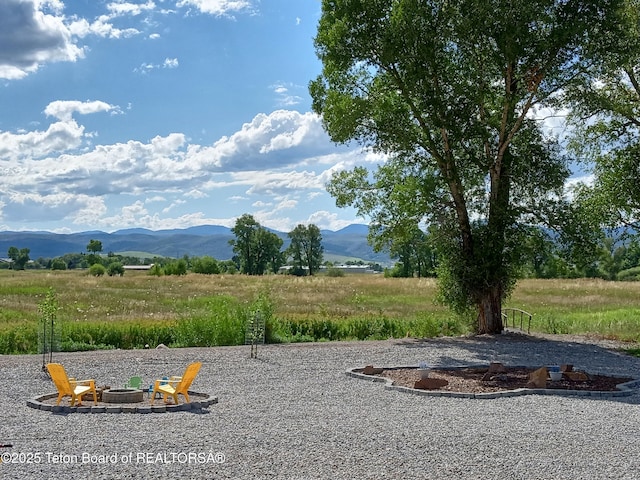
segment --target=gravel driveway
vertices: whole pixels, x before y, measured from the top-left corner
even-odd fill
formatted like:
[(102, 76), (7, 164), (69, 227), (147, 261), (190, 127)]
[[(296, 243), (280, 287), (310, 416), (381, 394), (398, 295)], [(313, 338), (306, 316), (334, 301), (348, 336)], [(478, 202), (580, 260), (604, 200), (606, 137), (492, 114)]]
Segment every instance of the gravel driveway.
[(3, 459), (11, 452), (12, 462), (0, 464), (0, 479), (92, 478), (97, 479), (145, 478), (278, 479), (620, 479), (640, 478), (640, 392), (630, 396), (605, 399), (535, 395), (485, 400), (418, 396), (384, 389), (380, 384), (350, 378), (343, 373), (350, 367), (412, 365), (424, 360), (439, 366), (497, 361), (513, 365), (538, 365), (568, 363), (592, 373), (627, 375), (640, 379), (640, 360), (608, 350), (605, 345), (557, 337), (543, 339), (511, 334), (489, 337), (277, 345), (261, 346), (258, 359), (249, 359), (249, 347), (169, 349), (54, 354), (54, 361), (63, 363), (71, 376), (95, 378), (98, 384), (122, 385), (131, 375), (142, 375), (146, 384), (163, 375), (180, 374), (190, 361), (203, 361), (203, 366), (191, 389), (216, 395), (220, 401), (200, 413), (188, 412), (140, 414), (55, 414), (26, 407), (27, 400), (56, 390), (41, 371), (42, 356), (0, 356), (0, 444), (12, 444), (12, 448), (0, 448)]

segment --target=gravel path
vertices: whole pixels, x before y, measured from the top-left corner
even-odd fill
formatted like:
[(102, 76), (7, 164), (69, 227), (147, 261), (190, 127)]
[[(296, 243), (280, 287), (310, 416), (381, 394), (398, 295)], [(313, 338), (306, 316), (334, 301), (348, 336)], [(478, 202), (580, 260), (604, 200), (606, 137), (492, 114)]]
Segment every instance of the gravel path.
[(570, 363), (589, 372), (640, 377), (640, 359), (621, 355), (598, 344), (559, 337), (541, 339), (512, 334), (493, 337), (449, 338), (422, 341), (402, 340), (261, 346), (258, 359), (249, 359), (249, 347), (91, 352), (53, 355), (73, 376), (95, 378), (98, 384), (120, 385), (133, 375), (142, 375), (146, 383), (167, 374), (179, 374), (190, 361), (201, 360), (204, 364), (191, 389), (217, 395), (220, 402), (199, 413), (188, 412), (143, 414), (55, 414), (28, 408), (26, 400), (56, 390), (41, 372), (42, 356), (0, 356), (0, 444), (13, 444), (12, 448), (0, 448), (0, 453), (14, 453), (17, 463), (0, 463), (0, 479), (92, 478), (97, 479), (145, 478), (280, 479), (482, 479), (637, 479), (640, 471), (640, 392), (628, 397), (604, 399), (548, 396), (526, 396), (488, 400), (424, 397), (386, 390), (381, 385), (348, 377), (344, 373), (349, 367), (411, 365), (423, 360), (440, 366), (497, 361), (514, 365), (534, 365)]

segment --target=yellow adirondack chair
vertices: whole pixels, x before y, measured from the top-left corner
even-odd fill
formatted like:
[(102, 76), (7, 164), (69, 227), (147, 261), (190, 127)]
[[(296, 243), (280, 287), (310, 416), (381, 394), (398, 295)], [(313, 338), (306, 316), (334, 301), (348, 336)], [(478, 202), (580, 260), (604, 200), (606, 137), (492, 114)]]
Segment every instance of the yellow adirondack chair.
[(201, 362), (196, 362), (187, 366), (184, 374), (180, 377), (173, 376), (168, 379), (162, 379), (156, 380), (151, 398), (151, 405), (154, 402), (156, 393), (162, 393), (165, 404), (170, 394), (173, 398), (175, 404), (178, 404), (178, 395), (180, 394), (184, 395), (185, 403), (189, 403), (188, 389), (195, 378), (202, 364)]
[(84, 380), (75, 380), (68, 377), (64, 368), (61, 364), (55, 363), (50, 363), (46, 365), (49, 373), (58, 391), (58, 396), (56, 405), (60, 405), (61, 399), (65, 396), (71, 396), (71, 406), (74, 406), (77, 400), (77, 405), (81, 405), (81, 399), (82, 395), (88, 392), (93, 393), (94, 404), (97, 405), (97, 396), (94, 379)]

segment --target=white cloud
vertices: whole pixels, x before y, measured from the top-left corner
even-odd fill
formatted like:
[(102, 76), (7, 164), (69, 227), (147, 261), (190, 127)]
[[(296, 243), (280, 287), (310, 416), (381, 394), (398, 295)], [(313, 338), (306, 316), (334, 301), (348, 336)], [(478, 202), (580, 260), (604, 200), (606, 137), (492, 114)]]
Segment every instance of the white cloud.
[(328, 153), (336, 150), (323, 129), (320, 117), (310, 112), (302, 114), (296, 111), (284, 110), (277, 110), (269, 114), (257, 114), (250, 123), (245, 123), (240, 130), (230, 136), (224, 136), (211, 147), (193, 146), (189, 153), (189, 161), (197, 163), (197, 168), (218, 171), (249, 170), (267, 168), (272, 169), (298, 163), (303, 159), (313, 155)]
[(105, 38), (117, 39), (122, 38), (128, 38), (137, 35), (141, 33), (138, 29), (134, 28), (120, 29), (110, 23), (111, 17), (104, 15), (99, 17), (91, 23), (84, 18), (76, 20), (69, 24), (69, 32), (78, 37), (83, 38), (90, 35), (94, 35)]
[(252, 2), (248, 0), (179, 0), (176, 5), (178, 8), (185, 7), (194, 7), (200, 11), (200, 12), (210, 14), (218, 17), (223, 16), (230, 16), (234, 13), (244, 11), (253, 12)]
[[(52, 154), (56, 152), (62, 152), (74, 149), (81, 145), (84, 132), (84, 127), (79, 125), (73, 120), (62, 122), (57, 122), (50, 125), (46, 131), (34, 131), (23, 133), (13, 134), (9, 132), (0, 132), (0, 161), (16, 161), (20, 159), (31, 158), (35, 159), (44, 157)], [(23, 171), (19, 167), (16, 172)]]
[(296, 171), (282, 172), (265, 172), (258, 171), (254, 172), (240, 172), (233, 175), (233, 179), (243, 179), (252, 186), (246, 193), (250, 195), (280, 195), (288, 191), (302, 191), (312, 189), (324, 189), (324, 185), (315, 173), (306, 171), (300, 172)]
[(83, 115), (92, 113), (105, 112), (120, 113), (119, 107), (111, 105), (102, 101), (88, 101), (84, 102), (78, 101), (53, 101), (45, 108), (44, 113), (48, 116), (52, 116), (62, 121), (67, 122), (71, 120), (73, 113), (78, 113)]
[(143, 4), (139, 4), (127, 2), (118, 2), (108, 3), (107, 8), (113, 17), (118, 16), (135, 16), (140, 14), (146, 11), (150, 11), (154, 10), (156, 6), (153, 1), (150, 0)]
[(79, 195), (61, 192), (49, 195), (43, 195), (36, 193), (10, 192), (6, 197), (11, 208), (3, 208), (3, 220), (23, 222), (26, 217), (32, 222), (45, 221), (56, 218), (73, 220), (84, 217), (88, 220), (94, 220), (106, 211), (102, 199), (86, 195)]
[(165, 58), (165, 60), (160, 64), (143, 63), (138, 67), (134, 69), (135, 73), (145, 74), (153, 70), (162, 68), (169, 69), (173, 69), (178, 68), (179, 62), (177, 58)]
[(362, 223), (362, 220), (353, 219), (349, 220), (339, 219), (337, 214), (326, 211), (318, 211), (309, 216), (307, 220), (307, 224), (314, 224), (321, 229), (325, 229), (335, 231), (339, 230), (353, 223)]
[(163, 67), (166, 68), (177, 68), (179, 65), (178, 59), (176, 58), (166, 58), (163, 63)]
[(301, 96), (291, 92), (292, 89), (301, 92), (304, 87), (299, 86), (290, 84), (278, 83), (279, 84), (272, 85), (271, 88), (276, 95), (276, 102), (279, 107), (289, 107), (300, 104), (303, 100)]
[(74, 62), (84, 56), (84, 50), (76, 45), (73, 40), (71, 31), (65, 23), (61, 11), (63, 6), (61, 1), (52, 1), (42, 2), (38, 0), (3, 0), (0, 4), (0, 78), (9, 79), (20, 79), (35, 71), (44, 63), (64, 61)]
[[(44, 130), (25, 131), (21, 133), (0, 132), (0, 173), (4, 181), (0, 188), (0, 209), (6, 212), (47, 211), (46, 221), (62, 221), (104, 229), (143, 226), (147, 228), (175, 228), (214, 221), (202, 213), (170, 218), (166, 215), (188, 199), (190, 208), (225, 211), (222, 205), (211, 205), (207, 199), (224, 196), (229, 204), (251, 202), (264, 218), (264, 226), (292, 228), (298, 219), (291, 220), (282, 216), (282, 212), (309, 208), (309, 202), (323, 202), (326, 180), (336, 164), (343, 167), (368, 160), (368, 155), (334, 147), (324, 133), (319, 119), (315, 114), (281, 111), (258, 115), (235, 133), (209, 146), (192, 144), (182, 132), (155, 137), (146, 142), (131, 140), (115, 144), (91, 145), (82, 125), (75, 122), (74, 115), (120, 112), (119, 108), (102, 101), (55, 101), (46, 106), (44, 113), (57, 119)], [(133, 201), (118, 212), (106, 212), (105, 203), (128, 194)]]

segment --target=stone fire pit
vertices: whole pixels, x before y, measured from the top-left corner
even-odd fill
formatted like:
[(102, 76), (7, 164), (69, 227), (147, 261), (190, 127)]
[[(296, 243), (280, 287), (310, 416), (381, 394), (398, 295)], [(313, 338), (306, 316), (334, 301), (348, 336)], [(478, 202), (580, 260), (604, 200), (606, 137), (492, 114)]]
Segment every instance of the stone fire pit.
[(143, 391), (138, 389), (128, 388), (120, 388), (116, 389), (103, 390), (102, 394), (102, 402), (107, 403), (139, 403), (143, 401)]

